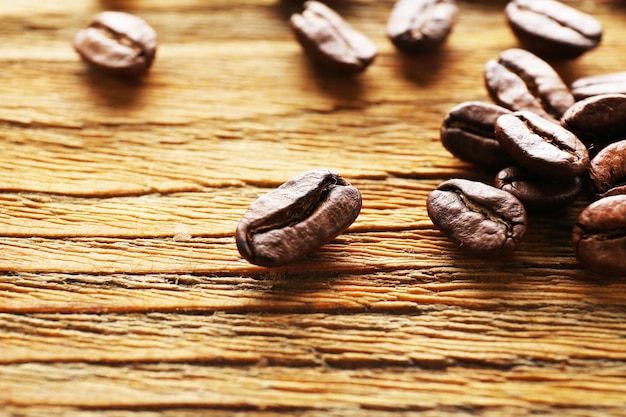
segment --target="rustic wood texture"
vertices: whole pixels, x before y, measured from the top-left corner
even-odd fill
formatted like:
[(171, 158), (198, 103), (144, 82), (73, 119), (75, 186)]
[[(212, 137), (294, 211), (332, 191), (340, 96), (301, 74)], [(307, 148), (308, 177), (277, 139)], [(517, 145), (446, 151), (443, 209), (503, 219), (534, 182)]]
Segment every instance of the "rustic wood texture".
[[(333, 76), (309, 65), (286, 23), (290, 14), (301, 9), (300, 1), (261, 0), (213, 1), (191, 0), (61, 1), (8, 1), (0, 3), (0, 320), (0, 416), (280, 416), (427, 416), (626, 415), (626, 279), (609, 279), (581, 270), (568, 244), (574, 219), (587, 203), (583, 197), (571, 207), (550, 215), (532, 215), (527, 239), (513, 257), (499, 261), (477, 259), (458, 250), (434, 228), (425, 211), (425, 198), (441, 181), (453, 177), (492, 179), (448, 154), (439, 142), (439, 126), (448, 109), (467, 100), (488, 100), (481, 77), (485, 61), (518, 44), (503, 20), (504, 1), (460, 1), (460, 15), (452, 36), (439, 52), (412, 58), (397, 52), (383, 34), (393, 1), (355, 0), (331, 4), (376, 43), (381, 54), (367, 72), (351, 78)], [(238, 255), (233, 235), (238, 221), (255, 198), (302, 171), (320, 167), (336, 170), (363, 192), (363, 212), (349, 230), (318, 252), (292, 265), (270, 270), (249, 264)], [(71, 48), (71, 37), (101, 10), (122, 10), (144, 17), (158, 32), (160, 44), (153, 71), (138, 83), (125, 83), (90, 71)], [(573, 0), (565, 2), (597, 17), (606, 28), (602, 46), (574, 61), (553, 63), (567, 83), (583, 76), (626, 70), (626, 2)]]

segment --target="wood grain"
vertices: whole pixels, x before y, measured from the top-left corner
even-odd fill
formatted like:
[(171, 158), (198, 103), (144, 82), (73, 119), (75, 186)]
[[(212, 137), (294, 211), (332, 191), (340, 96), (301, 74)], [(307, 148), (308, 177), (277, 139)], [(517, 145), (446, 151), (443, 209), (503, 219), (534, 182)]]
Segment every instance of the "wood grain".
[[(357, 0), (331, 3), (352, 23), (372, 39), (381, 52), (373, 65), (355, 78), (338, 77), (310, 65), (289, 30), (288, 16), (301, 9), (301, 2), (288, 0), (72, 1), (39, 2), (27, 1), (0, 3), (0, 63), (0, 416), (256, 416), (429, 416), (626, 415), (626, 280), (584, 272), (574, 257), (569, 241), (575, 217), (589, 203), (584, 197), (557, 213), (531, 216), (529, 233), (516, 254), (504, 260), (477, 259), (459, 250), (432, 226), (425, 209), (426, 196), (442, 181), (455, 176), (492, 182), (492, 176), (454, 158), (440, 145), (439, 128), (448, 109), (466, 100), (489, 100), (481, 78), (485, 62), (517, 44), (501, 14), (506, 1), (459, 1), (460, 13), (453, 35), (439, 52), (413, 58), (397, 52), (383, 33), (393, 1)], [(360, 189), (364, 200), (362, 214), (347, 232), (317, 252), (291, 265), (272, 270), (248, 264), (238, 255), (233, 234), (239, 220), (253, 200), (300, 172), (322, 166), (336, 171)], [(160, 44), (153, 71), (139, 82), (122, 82), (89, 70), (70, 47), (73, 35), (101, 10), (124, 10), (145, 18), (158, 32)], [(599, 18), (606, 31), (600, 47), (576, 60), (552, 63), (567, 83), (588, 75), (625, 70), (626, 3), (619, 0), (565, 2)]]

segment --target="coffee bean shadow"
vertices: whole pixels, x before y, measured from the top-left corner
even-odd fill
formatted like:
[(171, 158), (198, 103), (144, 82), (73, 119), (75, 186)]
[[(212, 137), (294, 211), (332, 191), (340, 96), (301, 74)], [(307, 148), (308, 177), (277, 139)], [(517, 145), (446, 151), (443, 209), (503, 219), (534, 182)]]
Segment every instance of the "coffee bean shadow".
[(586, 74), (580, 66), (576, 64), (577, 60), (559, 59), (545, 59), (553, 68), (559, 75), (566, 85), (570, 85), (574, 81), (582, 77), (591, 74)]
[[(288, 24), (290, 18), (292, 14), (302, 12), (304, 8), (303, 6), (304, 0), (276, 0), (276, 6), (271, 9), (276, 12), (279, 18)], [(349, 3), (344, 0), (324, 0), (323, 3), (343, 16), (349, 14), (349, 10), (353, 7)]]
[(140, 101), (145, 89), (146, 80), (141, 78), (135, 79), (125, 79), (107, 74), (92, 68), (86, 67), (83, 79), (85, 84), (91, 91), (100, 104), (113, 108), (120, 109), (127, 109), (133, 107)]
[(145, 8), (145, 4), (141, 1), (127, 0), (99, 0), (99, 5), (100, 9), (105, 10), (120, 11), (127, 12), (131, 12), (136, 9), (143, 7)]
[(498, 10), (504, 10), (505, 6), (511, 1), (509, 0), (465, 0), (461, 2), (461, 6), (463, 3), (472, 4), (479, 4), (482, 8), (488, 8)]
[(351, 106), (350, 103), (358, 101), (362, 95), (364, 88), (362, 73), (352, 74), (335, 74), (330, 70), (309, 60), (303, 55), (303, 65), (307, 66), (303, 71), (309, 75), (306, 78), (313, 81), (319, 93), (336, 100), (342, 102), (341, 106)]
[(327, 294), (337, 280), (348, 275), (351, 271), (335, 271), (333, 259), (313, 254), (293, 263), (280, 267), (272, 268), (254, 267), (242, 276), (254, 279), (256, 288), (260, 291), (259, 295), (264, 301), (277, 306), (284, 310), (294, 313), (308, 312), (313, 311), (346, 310), (346, 306), (337, 304), (327, 305), (328, 301), (314, 302), (318, 305), (311, 305), (311, 300), (321, 299), (315, 295), (325, 293), (323, 298), (327, 298)]
[(611, 9), (626, 9), (626, 0), (607, 0), (604, 2), (607, 7)]
[(400, 73), (400, 76), (418, 85), (425, 86), (439, 79), (440, 72), (449, 58), (445, 44), (434, 50), (426, 52), (412, 54), (400, 51), (396, 52), (390, 57), (396, 61), (394, 65)]

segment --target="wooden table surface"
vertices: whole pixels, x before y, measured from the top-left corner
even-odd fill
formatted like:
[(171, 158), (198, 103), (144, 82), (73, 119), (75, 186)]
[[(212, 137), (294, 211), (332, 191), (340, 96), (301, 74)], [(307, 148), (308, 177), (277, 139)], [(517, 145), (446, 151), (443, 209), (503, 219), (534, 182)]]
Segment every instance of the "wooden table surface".
[[(381, 52), (373, 65), (355, 78), (337, 77), (309, 65), (287, 24), (290, 14), (301, 9), (301, 2), (273, 0), (2, 1), (0, 5), (0, 416), (106, 416), (205, 415), (228, 416), (383, 416), (414, 413), (426, 416), (626, 415), (626, 279), (606, 279), (581, 270), (569, 244), (573, 222), (587, 202), (583, 197), (568, 208), (550, 215), (531, 215), (528, 236), (515, 255), (502, 261), (477, 259), (458, 250), (430, 223), (424, 199), (442, 181), (456, 176), (491, 182), (491, 177), (452, 157), (439, 142), (439, 126), (450, 107), (471, 100), (488, 101), (482, 78), (484, 64), (504, 49), (519, 46), (503, 20), (504, 1), (460, 1), (459, 21), (444, 48), (428, 56), (410, 57), (398, 53), (384, 35), (392, 0), (357, 0), (332, 2), (345, 18), (374, 41)], [(321, 166), (336, 171), (360, 189), (364, 200), (362, 213), (348, 231), (316, 253), (289, 266), (271, 270), (249, 264), (237, 252), (233, 232), (246, 209), (259, 196), (301, 172)], [(74, 34), (102, 10), (122, 10), (144, 17), (159, 33), (159, 48), (153, 71), (139, 83), (125, 83), (88, 70), (70, 46)], [(574, 61), (553, 63), (566, 82), (585, 76), (626, 70), (626, 2), (619, 0), (569, 0), (569, 4), (594, 15), (605, 27), (602, 46)]]

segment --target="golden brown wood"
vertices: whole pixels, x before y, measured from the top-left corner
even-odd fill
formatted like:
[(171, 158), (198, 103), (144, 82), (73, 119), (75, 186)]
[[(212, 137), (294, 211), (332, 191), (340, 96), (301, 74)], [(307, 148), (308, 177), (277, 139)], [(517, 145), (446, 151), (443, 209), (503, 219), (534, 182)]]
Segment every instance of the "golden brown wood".
[[(513, 257), (499, 261), (478, 259), (459, 251), (432, 226), (425, 209), (427, 194), (443, 180), (455, 176), (491, 181), (490, 177), (449, 155), (439, 142), (439, 126), (448, 108), (468, 100), (488, 100), (482, 81), (483, 64), (504, 49), (518, 46), (501, 14), (506, 1), (461, 1), (458, 25), (441, 51), (419, 58), (400, 55), (383, 34), (393, 0), (333, 2), (341, 13), (375, 42), (381, 54), (367, 72), (351, 78), (333, 76), (310, 66), (288, 28), (288, 18), (302, 3), (288, 0), (62, 1), (0, 3), (0, 192), (0, 416), (279, 416), (423, 416), (626, 415), (626, 280), (603, 278), (580, 269), (568, 243), (574, 219), (587, 203), (584, 198), (555, 215), (532, 216), (527, 239)], [(321, 166), (335, 170), (362, 190), (363, 212), (349, 230), (320, 251), (296, 263), (271, 270), (248, 264), (239, 256), (232, 233), (251, 201), (298, 173)], [(153, 71), (141, 82), (126, 83), (89, 71), (70, 47), (73, 35), (96, 13), (106, 9), (127, 11), (144, 17), (159, 33), (160, 46)], [(606, 28), (602, 46), (575, 61), (554, 63), (564, 79), (625, 70), (626, 4), (620, 0), (566, 2), (596, 16)]]

